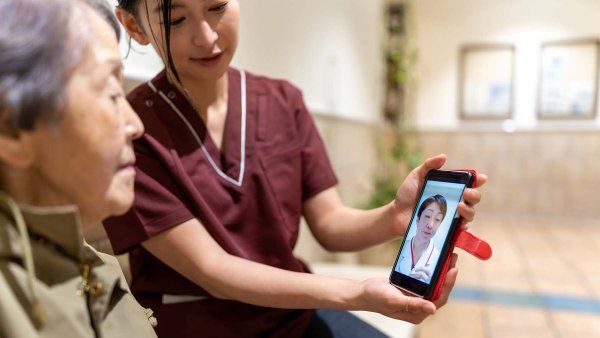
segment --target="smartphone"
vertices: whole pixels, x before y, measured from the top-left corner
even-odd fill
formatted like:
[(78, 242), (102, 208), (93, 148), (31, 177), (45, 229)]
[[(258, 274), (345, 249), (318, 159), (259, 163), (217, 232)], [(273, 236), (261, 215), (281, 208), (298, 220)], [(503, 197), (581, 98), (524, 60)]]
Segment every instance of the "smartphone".
[(454, 171), (431, 170), (429, 171), (413, 212), (407, 231), (400, 248), (390, 276), (390, 283), (400, 289), (412, 295), (426, 299), (431, 299), (444, 265), (461, 222), (457, 209), (465, 189), (473, 184), (473, 176), (470, 172)]

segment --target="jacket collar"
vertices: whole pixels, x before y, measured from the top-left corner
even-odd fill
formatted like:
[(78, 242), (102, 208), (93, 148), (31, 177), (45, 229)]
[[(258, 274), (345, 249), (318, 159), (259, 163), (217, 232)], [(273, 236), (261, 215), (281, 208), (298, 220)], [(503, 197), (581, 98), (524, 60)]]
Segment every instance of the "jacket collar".
[[(81, 261), (89, 258), (89, 252), (84, 243), (77, 206), (47, 207), (40, 207), (22, 204), (19, 204), (19, 208), (22, 214), (28, 230), (31, 236), (39, 238), (50, 243), (74, 260)], [(22, 257), (23, 253), (18, 241), (14, 236), (18, 236), (14, 228), (14, 216), (3, 200), (0, 201), (0, 228), (3, 234), (0, 234), (0, 256), (13, 256)]]

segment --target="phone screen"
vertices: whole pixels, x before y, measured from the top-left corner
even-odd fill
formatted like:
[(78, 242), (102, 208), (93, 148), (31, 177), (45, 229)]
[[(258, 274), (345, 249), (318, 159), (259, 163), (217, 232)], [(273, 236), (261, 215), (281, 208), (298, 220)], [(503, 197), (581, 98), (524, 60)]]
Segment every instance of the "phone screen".
[(441, 253), (444, 252), (447, 238), (454, 222), (458, 217), (457, 208), (466, 187), (465, 183), (455, 183), (432, 180), (427, 180), (414, 212), (395, 265), (394, 271), (419, 282), (429, 285), (433, 278), (440, 260)]

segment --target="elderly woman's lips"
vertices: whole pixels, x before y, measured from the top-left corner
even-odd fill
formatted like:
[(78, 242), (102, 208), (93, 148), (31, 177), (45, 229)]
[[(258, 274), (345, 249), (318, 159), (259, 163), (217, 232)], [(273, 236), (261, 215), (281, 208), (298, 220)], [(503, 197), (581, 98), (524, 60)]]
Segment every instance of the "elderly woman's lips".
[(134, 170), (135, 161), (131, 161), (121, 165), (120, 167), (119, 165), (119, 170), (123, 170), (130, 169)]

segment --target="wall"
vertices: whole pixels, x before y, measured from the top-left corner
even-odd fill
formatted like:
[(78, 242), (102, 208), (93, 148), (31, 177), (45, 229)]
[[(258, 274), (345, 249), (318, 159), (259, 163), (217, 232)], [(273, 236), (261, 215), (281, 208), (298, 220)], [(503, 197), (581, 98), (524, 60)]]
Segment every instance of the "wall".
[[(486, 226), (496, 221), (538, 220), (533, 224), (543, 224), (543, 220), (551, 220), (568, 226), (600, 219), (598, 191), (600, 184), (600, 162), (597, 157), (600, 152), (600, 134), (596, 131), (518, 131), (514, 133), (470, 131), (431, 131), (414, 133), (410, 137), (414, 139), (422, 156), (427, 157), (446, 152), (449, 159), (446, 168), (474, 168), (489, 176), (489, 181), (482, 189), (482, 202), (477, 206), (478, 214), (474, 223), (474, 232), (478, 233), (477, 228)], [(372, 190), (371, 178), (377, 162), (375, 139), (382, 131), (381, 126), (355, 123), (327, 117), (317, 116), (317, 122), (331, 156), (333, 166), (340, 180), (339, 189), (343, 199), (348, 205), (361, 206)], [(297, 253), (309, 261), (326, 260), (375, 264), (391, 266), (398, 244), (384, 245), (367, 250), (358, 254), (327, 254), (312, 238), (308, 228), (304, 227), (301, 232)]]
[(546, 128), (598, 128), (600, 121), (572, 123), (537, 123), (536, 118), (536, 106), (538, 74), (541, 42), (551, 40), (600, 36), (600, 1), (594, 0), (447, 0), (415, 0), (416, 38), (419, 50), (419, 60), (417, 65), (418, 85), (415, 107), (418, 127), (429, 129), (436, 128), (453, 128), (472, 125), (479, 130), (483, 127), (497, 127), (499, 123), (460, 123), (457, 112), (458, 62), (458, 52), (461, 45), (468, 43), (511, 43), (516, 45), (516, 54), (515, 105), (514, 117), (517, 128), (525, 129)]
[[(233, 64), (256, 73), (289, 80), (303, 90), (307, 106), (314, 112), (340, 116), (362, 121), (379, 120), (383, 89), (383, 64), (382, 41), (384, 0), (330, 0), (326, 1), (312, 0), (295, 1), (269, 0), (241, 0), (241, 31), (240, 44)], [(162, 64), (152, 49), (134, 44), (134, 49), (125, 62), (125, 75), (131, 79), (148, 80), (162, 68)], [(121, 45), (124, 56), (129, 48), (124, 40)]]

